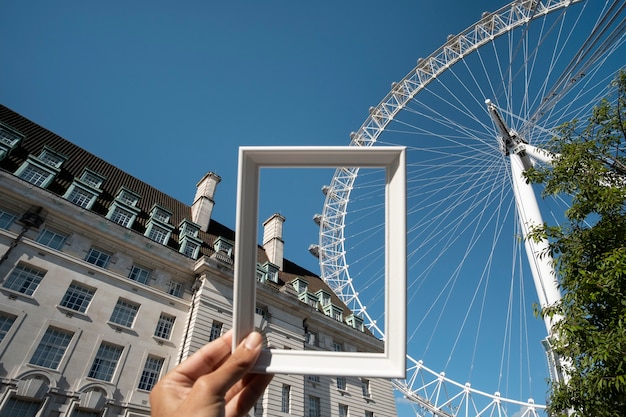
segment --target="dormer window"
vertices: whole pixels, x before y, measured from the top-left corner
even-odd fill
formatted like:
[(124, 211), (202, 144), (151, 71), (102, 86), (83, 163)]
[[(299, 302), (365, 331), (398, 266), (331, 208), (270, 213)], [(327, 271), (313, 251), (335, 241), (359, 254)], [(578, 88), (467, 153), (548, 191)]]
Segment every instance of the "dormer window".
[(326, 306), (330, 304), (331, 302), (331, 294), (323, 290), (319, 290), (316, 294), (317, 295), (322, 306)]
[(186, 236), (197, 237), (200, 229), (200, 226), (191, 221), (187, 219), (185, 219), (180, 223), (179, 228), (180, 232), (180, 236)]
[(200, 226), (193, 222), (185, 218), (179, 225), (180, 234), (179, 239), (180, 247), (179, 252), (190, 258), (195, 259), (197, 258), (202, 242), (197, 236), (200, 229)]
[(170, 233), (167, 229), (151, 223), (145, 235), (152, 240), (156, 242), (161, 244), (165, 244), (168, 242)]
[(60, 167), (66, 159), (65, 157), (49, 148), (45, 147), (37, 158), (32, 155), (29, 155), (26, 161), (16, 170), (15, 175), (24, 180), (36, 186), (44, 188), (48, 186), (56, 175), (60, 172)]
[(65, 157), (49, 148), (45, 147), (42, 151), (39, 156), (39, 160), (44, 163), (54, 168), (60, 168), (63, 163), (66, 159)]
[(165, 209), (157, 205), (155, 205), (152, 209), (152, 210), (150, 214), (151, 218), (160, 222), (165, 223), (169, 223), (172, 213)]
[(150, 213), (150, 218), (147, 223), (144, 235), (155, 242), (165, 245), (167, 244), (174, 228), (169, 222), (172, 213), (158, 205), (154, 205)]
[(307, 292), (308, 288), (308, 282), (302, 278), (300, 277), (296, 277), (291, 283), (294, 288), (298, 294), (301, 294)]
[(266, 278), (267, 274), (266, 270), (259, 264), (257, 264), (256, 271), (256, 280), (260, 282), (264, 283)]
[(140, 198), (140, 196), (129, 190), (122, 187), (119, 192), (117, 198), (116, 196), (116, 200), (129, 206), (135, 207), (137, 204)]
[(270, 282), (278, 283), (278, 275), (279, 267), (271, 262), (266, 262), (262, 265), (257, 264), (257, 270), (256, 274), (257, 276), (257, 280), (261, 282), (265, 282), (267, 280), (272, 281)]
[(106, 218), (127, 228), (131, 227), (140, 211), (136, 206), (140, 198), (140, 196), (133, 192), (123, 187), (119, 191), (117, 196), (109, 208)]
[(228, 257), (232, 257), (233, 247), (234, 249), (234, 243), (231, 241), (224, 238), (220, 236), (215, 240), (213, 245), (216, 252), (221, 252), (227, 254)]
[(352, 327), (360, 331), (364, 331), (364, 323), (363, 318), (357, 315), (353, 314), (350, 314), (346, 319), (346, 323)]
[(24, 137), (22, 135), (4, 125), (0, 125), (0, 143), (1, 143), (12, 148)]
[(80, 180), (84, 183), (94, 188), (100, 188), (104, 182), (105, 178), (98, 174), (86, 168), (80, 177)]
[(275, 283), (278, 283), (278, 273), (279, 269), (278, 266), (269, 262), (266, 262), (263, 266), (267, 272), (267, 279)]
[(15, 149), (24, 136), (20, 133), (5, 125), (0, 122), (0, 160), (4, 159), (13, 149)]
[(324, 305), (323, 308), (324, 314), (338, 321), (343, 321), (343, 310), (342, 308), (331, 303)]
[(319, 301), (317, 296), (307, 291), (300, 293), (298, 297), (300, 301), (304, 302), (305, 303), (314, 308), (318, 308), (317, 307)]
[(103, 177), (88, 169), (85, 169), (78, 180), (75, 179), (66, 192), (63, 197), (69, 201), (79, 206), (90, 210), (96, 199), (101, 193), (100, 187), (104, 181), (104, 177)]

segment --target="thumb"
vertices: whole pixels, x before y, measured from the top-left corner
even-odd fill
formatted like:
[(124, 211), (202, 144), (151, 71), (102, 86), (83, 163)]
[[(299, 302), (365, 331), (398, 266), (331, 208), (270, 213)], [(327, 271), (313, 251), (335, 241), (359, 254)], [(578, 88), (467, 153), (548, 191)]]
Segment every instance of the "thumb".
[(217, 369), (212, 373), (202, 377), (206, 389), (211, 393), (220, 396), (224, 396), (230, 388), (246, 374), (249, 372), (256, 362), (260, 354), (263, 340), (261, 334), (257, 332), (252, 332), (242, 341), (230, 357)]

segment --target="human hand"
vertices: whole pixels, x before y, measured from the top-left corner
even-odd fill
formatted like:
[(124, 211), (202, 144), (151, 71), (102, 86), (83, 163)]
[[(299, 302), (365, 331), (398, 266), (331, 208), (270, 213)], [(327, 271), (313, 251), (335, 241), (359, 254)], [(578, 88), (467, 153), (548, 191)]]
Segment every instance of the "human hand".
[(262, 336), (257, 332), (252, 332), (242, 341), (231, 356), (232, 330), (221, 337), (207, 344), (168, 373), (156, 384), (150, 394), (151, 410), (151, 417), (243, 417), (262, 394), (274, 375), (268, 374), (253, 374), (249, 373), (259, 356), (262, 345)]

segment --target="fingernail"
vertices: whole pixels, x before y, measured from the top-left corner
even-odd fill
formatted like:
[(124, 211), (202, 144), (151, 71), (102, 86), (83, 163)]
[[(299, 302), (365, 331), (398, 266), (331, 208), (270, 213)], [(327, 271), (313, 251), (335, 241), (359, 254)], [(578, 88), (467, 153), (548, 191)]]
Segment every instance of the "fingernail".
[(250, 350), (253, 350), (260, 346), (262, 342), (262, 337), (260, 333), (256, 332), (251, 332), (247, 337), (245, 341), (245, 347)]

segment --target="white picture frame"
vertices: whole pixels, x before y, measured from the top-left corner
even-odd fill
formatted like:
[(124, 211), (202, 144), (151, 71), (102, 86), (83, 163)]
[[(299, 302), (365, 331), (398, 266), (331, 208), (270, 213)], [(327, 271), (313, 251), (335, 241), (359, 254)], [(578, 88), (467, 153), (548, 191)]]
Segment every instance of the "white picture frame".
[(233, 322), (233, 349), (253, 330), (256, 301), (256, 275), (258, 215), (260, 168), (336, 168), (341, 167), (382, 168), (386, 169), (385, 202), (385, 336), (383, 353), (264, 349), (253, 372), (266, 373), (392, 378), (405, 378), (406, 369), (406, 148), (397, 146), (379, 147), (330, 146), (289, 147), (239, 147), (239, 156), (234, 267)]

